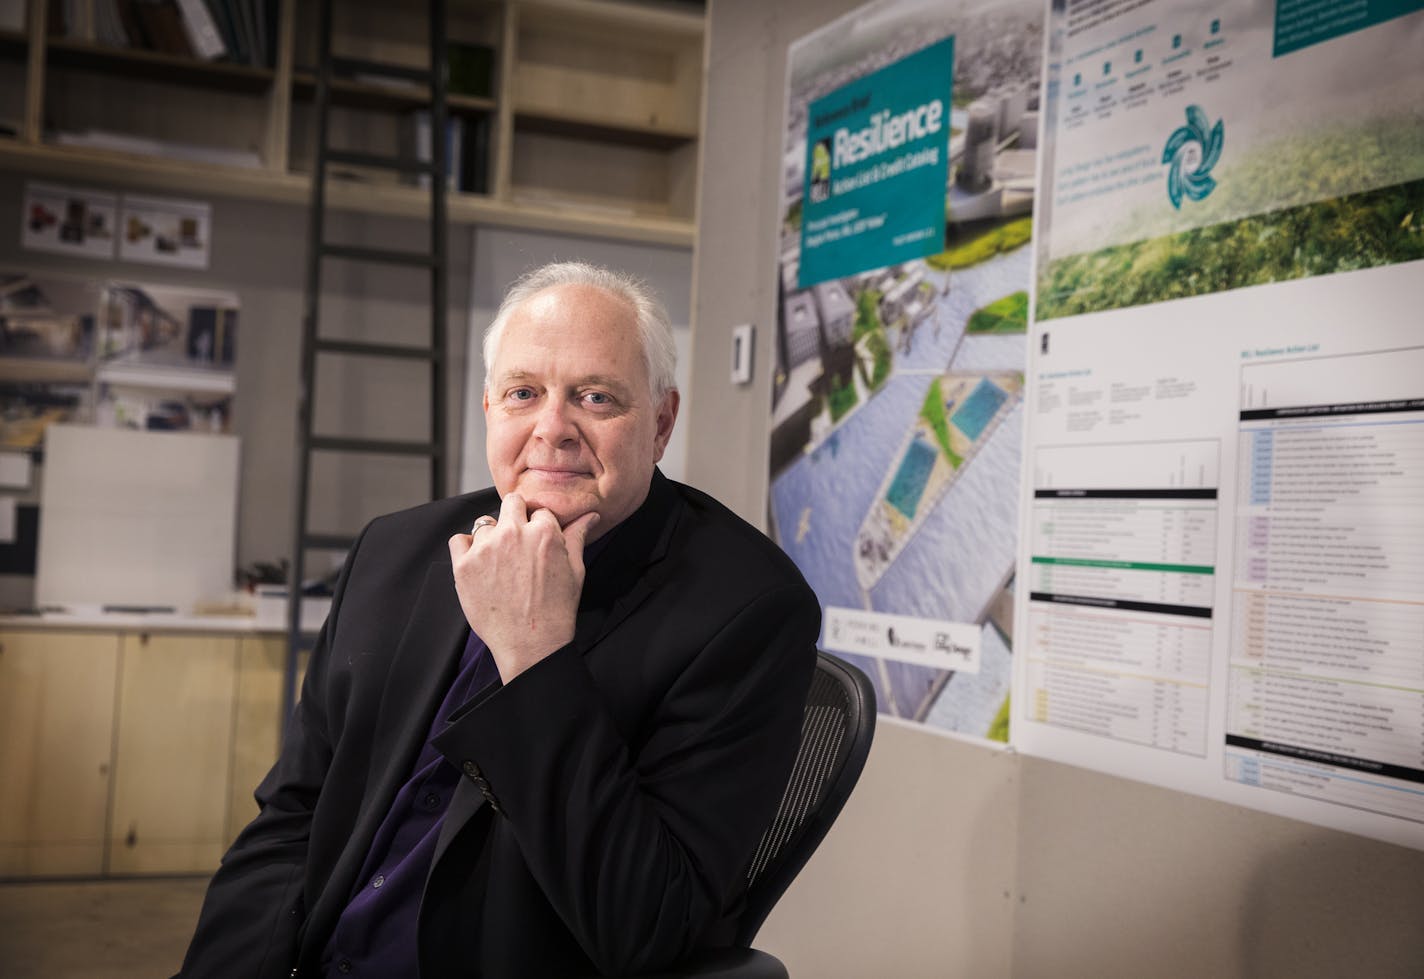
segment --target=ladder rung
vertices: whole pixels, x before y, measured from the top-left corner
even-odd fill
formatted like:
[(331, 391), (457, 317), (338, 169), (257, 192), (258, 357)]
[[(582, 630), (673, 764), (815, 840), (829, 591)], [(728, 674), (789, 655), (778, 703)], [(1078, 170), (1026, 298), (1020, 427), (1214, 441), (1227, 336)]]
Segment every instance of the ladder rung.
[(338, 76), (367, 75), (406, 80), (426, 85), (430, 84), (431, 74), (429, 69), (364, 59), (345, 57), (332, 57), (332, 70)]
[(302, 535), (302, 544), (304, 548), (335, 550), (349, 550), (356, 540), (355, 536), (334, 534), (309, 533)]
[(436, 263), (430, 253), (369, 248), (360, 246), (325, 244), (319, 246), (321, 254), (339, 258), (380, 263), (407, 265), (421, 267), (431, 267)]
[(440, 449), (433, 443), (320, 436), (310, 438), (309, 447), (314, 450), (338, 451), (360, 453), (403, 455), (436, 456)]
[(333, 163), (385, 169), (414, 174), (432, 174), (435, 170), (432, 162), (418, 160), (408, 157), (389, 156), (350, 150), (328, 149), (326, 155), (327, 164)]
[(341, 340), (319, 339), (315, 343), (315, 349), (321, 352), (419, 360), (431, 360), (439, 358), (437, 352), (429, 348)]

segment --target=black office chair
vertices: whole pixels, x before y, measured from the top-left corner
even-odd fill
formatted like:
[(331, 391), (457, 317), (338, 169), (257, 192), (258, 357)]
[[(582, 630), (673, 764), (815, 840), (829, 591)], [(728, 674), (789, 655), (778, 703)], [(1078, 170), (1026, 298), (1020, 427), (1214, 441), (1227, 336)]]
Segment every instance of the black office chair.
[(739, 922), (735, 948), (719, 949), (680, 966), (665, 977), (696, 977), (700, 979), (789, 979), (784, 965), (772, 955), (749, 947), (765, 918), (817, 848), (838, 815), (861, 774), (872, 741), (876, 718), (876, 700), (870, 680), (858, 668), (819, 651), (806, 706), (800, 745), (783, 798), (748, 867), (746, 907)]

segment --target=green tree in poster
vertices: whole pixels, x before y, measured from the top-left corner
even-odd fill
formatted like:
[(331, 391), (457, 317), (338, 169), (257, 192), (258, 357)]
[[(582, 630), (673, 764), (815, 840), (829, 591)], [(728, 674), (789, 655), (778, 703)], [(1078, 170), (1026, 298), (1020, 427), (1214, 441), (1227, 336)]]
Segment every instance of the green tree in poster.
[(811, 173), (813, 181), (829, 181), (831, 161), (829, 152), (824, 143), (819, 142), (814, 145), (812, 153), (812, 168)]

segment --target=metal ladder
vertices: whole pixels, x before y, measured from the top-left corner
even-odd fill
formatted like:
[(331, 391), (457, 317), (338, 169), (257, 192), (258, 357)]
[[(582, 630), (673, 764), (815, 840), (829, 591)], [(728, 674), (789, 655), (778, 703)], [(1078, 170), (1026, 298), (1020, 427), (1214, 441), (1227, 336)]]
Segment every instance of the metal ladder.
[[(447, 263), (446, 169), (448, 61), (445, 38), (445, 0), (429, 1), (429, 70), (337, 56), (332, 52), (333, 0), (321, 0), (318, 27), (319, 61), (314, 103), (317, 133), (310, 213), (297, 426), (297, 463), (294, 524), (288, 581), (287, 644), (281, 717), (284, 726), (289, 722), (295, 701), (300, 652), (311, 644), (301, 625), (302, 587), (308, 550), (340, 551), (349, 549), (356, 537), (309, 532), (308, 520), (312, 456), (316, 452), (420, 456), (430, 459), (430, 499), (445, 493), (447, 456), (445, 435)], [(398, 441), (326, 436), (313, 431), (317, 359), (324, 354), (354, 355), (367, 358), (428, 361), (430, 368), (430, 442)], [(429, 269), (431, 310), (430, 346), (424, 347), (330, 339), (321, 336), (319, 317), (323, 261), (328, 258)], [(334, 243), (326, 239), (327, 164), (373, 167), (429, 177), (429, 251), (398, 251)], [(429, 161), (334, 148), (329, 145), (329, 115), (333, 75), (337, 73), (393, 78), (427, 86), (430, 94), (431, 137)]]

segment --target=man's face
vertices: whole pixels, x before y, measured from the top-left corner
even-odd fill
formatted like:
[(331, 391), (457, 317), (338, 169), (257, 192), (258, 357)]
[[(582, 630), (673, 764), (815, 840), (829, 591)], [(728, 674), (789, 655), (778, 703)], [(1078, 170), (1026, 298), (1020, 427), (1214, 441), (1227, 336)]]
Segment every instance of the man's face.
[(566, 285), (542, 290), (518, 306), (506, 324), (484, 394), (488, 463), (500, 496), (518, 491), (531, 511), (547, 507), (563, 525), (592, 510), (601, 515), (589, 539), (603, 535), (636, 510), (646, 497), (655, 464), (663, 455), (676, 415), (679, 397), (674, 390), (655, 405), (632, 308), (624, 301), (594, 286)]

